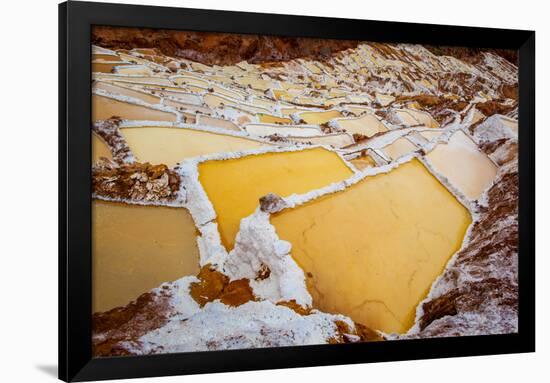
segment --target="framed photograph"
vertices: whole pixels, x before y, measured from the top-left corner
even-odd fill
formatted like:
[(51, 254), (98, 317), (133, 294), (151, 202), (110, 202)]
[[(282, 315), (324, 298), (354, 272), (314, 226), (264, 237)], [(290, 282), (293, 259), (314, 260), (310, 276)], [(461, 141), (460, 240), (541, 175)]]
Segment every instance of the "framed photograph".
[(59, 6), (59, 378), (75, 381), (527, 352), (534, 352), (534, 88), (534, 31), (495, 29), (69, 1)]

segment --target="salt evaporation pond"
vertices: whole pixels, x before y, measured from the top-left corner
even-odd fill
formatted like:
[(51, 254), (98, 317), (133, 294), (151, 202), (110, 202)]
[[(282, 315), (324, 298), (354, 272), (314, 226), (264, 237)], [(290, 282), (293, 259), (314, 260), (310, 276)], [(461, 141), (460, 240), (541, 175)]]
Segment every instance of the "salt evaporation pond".
[(292, 244), (291, 255), (304, 271), (308, 289), (313, 298), (314, 306), (325, 312), (342, 313), (371, 328), (389, 332), (405, 333), (413, 324), (417, 305), (426, 296), (433, 281), (440, 275), (451, 256), (460, 248), (467, 229), (472, 220), (469, 211), (417, 160), (412, 160), (387, 173), (367, 177), (358, 183), (342, 191), (324, 196), (292, 209), (287, 209), (272, 215), (271, 222), (280, 238)]
[(248, 216), (254, 212), (258, 205), (259, 198), (269, 193), (274, 193), (281, 196), (287, 196), (294, 193), (304, 193), (345, 179), (351, 176), (353, 172), (336, 153), (322, 148), (314, 148), (305, 150), (286, 152), (267, 153), (256, 155), (251, 155), (236, 159), (211, 161), (204, 162), (199, 164), (199, 179), (216, 211), (217, 221), (223, 244), (228, 249), (232, 249), (241, 219)]
[(101, 312), (125, 305), (142, 294), (168, 281), (172, 281), (187, 275), (195, 275), (199, 270), (199, 259), (196, 241), (196, 231), (194, 223), (188, 211), (182, 208), (174, 208), (158, 206), (144, 206), (94, 200), (92, 200), (92, 261), (93, 295), (92, 304), (93, 312)]

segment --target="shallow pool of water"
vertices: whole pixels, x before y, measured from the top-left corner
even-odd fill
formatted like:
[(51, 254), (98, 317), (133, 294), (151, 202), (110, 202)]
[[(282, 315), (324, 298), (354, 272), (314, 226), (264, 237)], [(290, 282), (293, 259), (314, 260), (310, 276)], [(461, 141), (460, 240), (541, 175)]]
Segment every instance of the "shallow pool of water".
[(94, 121), (107, 119), (113, 116), (117, 116), (124, 119), (135, 120), (162, 121), (177, 122), (177, 115), (174, 113), (166, 112), (157, 110), (143, 106), (121, 101), (111, 98), (93, 94), (92, 97), (92, 120)]
[(345, 179), (352, 175), (352, 171), (336, 153), (322, 148), (314, 148), (301, 151), (252, 155), (236, 159), (220, 161), (210, 161), (199, 164), (199, 178), (217, 214), (217, 221), (223, 244), (228, 249), (232, 249), (241, 219), (253, 213), (259, 204), (259, 198), (270, 193), (286, 196), (295, 193), (302, 193), (331, 184)]
[(413, 160), (388, 173), (369, 177), (343, 191), (322, 197), (293, 209), (284, 210), (272, 216), (271, 220), (280, 238), (292, 243), (292, 256), (305, 272), (307, 286), (313, 298), (314, 306), (324, 311), (344, 314), (369, 327), (387, 332), (403, 333), (409, 329), (414, 321), (416, 307), (426, 295), (433, 281), (440, 275), (449, 259), (460, 247), (471, 218), (470, 214), (443, 185), (439, 183), (419, 161)]
[(352, 119), (343, 119), (337, 120), (339, 126), (344, 129), (348, 132), (352, 134), (360, 134), (365, 136), (370, 137), (379, 132), (384, 132), (388, 130), (381, 121), (379, 121), (377, 117), (371, 114), (367, 114), (358, 118)]
[(450, 182), (470, 199), (478, 199), (486, 188), (490, 186), (496, 176), (498, 168), (485, 153), (481, 152), (471, 138), (460, 130), (454, 133), (447, 144), (440, 143), (430, 152), (425, 156), (437, 172), (448, 178)]
[(199, 270), (199, 257), (196, 242), (196, 228), (189, 213), (186, 209), (155, 206), (143, 206), (93, 200), (92, 205), (92, 259), (93, 299), (92, 306), (93, 312), (100, 312), (128, 304), (132, 300), (165, 282), (172, 281), (187, 275), (196, 275)]
[(134, 128), (124, 128), (120, 129), (130, 148), (139, 161), (155, 164), (165, 164), (172, 167), (186, 158), (215, 153), (239, 151), (258, 148), (264, 146), (270, 146), (269, 144), (241, 137), (190, 129), (163, 127), (136, 127)]

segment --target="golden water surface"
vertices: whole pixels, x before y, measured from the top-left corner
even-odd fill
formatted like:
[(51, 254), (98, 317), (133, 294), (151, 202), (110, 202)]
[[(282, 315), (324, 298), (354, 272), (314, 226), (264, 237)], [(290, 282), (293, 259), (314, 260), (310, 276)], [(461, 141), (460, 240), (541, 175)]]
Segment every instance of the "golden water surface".
[(441, 273), (449, 259), (460, 247), (467, 228), (471, 221), (470, 213), (420, 162), (414, 159), (385, 174), (368, 177), (346, 190), (317, 199), (296, 208), (285, 210), (272, 216), (271, 220), (280, 238), (292, 243), (292, 256), (305, 272), (308, 289), (312, 295), (314, 306), (324, 311), (342, 313), (367, 326), (387, 332), (403, 333), (409, 329), (414, 321), (416, 305), (426, 296), (433, 281)]
[(92, 120), (94, 121), (107, 119), (116, 116), (124, 119), (135, 120), (164, 121), (177, 122), (177, 114), (157, 110), (143, 106), (129, 103), (106, 97), (94, 94), (92, 97)]
[(259, 198), (271, 192), (281, 196), (287, 196), (294, 193), (302, 193), (340, 181), (350, 177), (353, 173), (337, 154), (322, 148), (315, 148), (293, 152), (269, 153), (248, 156), (236, 159), (220, 161), (210, 161), (199, 164), (199, 179), (213, 205), (218, 217), (217, 220), (223, 243), (227, 249), (232, 249), (241, 219), (253, 213), (259, 204)]
[(240, 137), (197, 130), (165, 127), (138, 127), (134, 128), (124, 128), (120, 129), (134, 155), (142, 162), (149, 162), (155, 164), (165, 164), (172, 167), (186, 158), (215, 153), (239, 151), (258, 148), (264, 146), (270, 146), (269, 144)]
[(191, 217), (187, 210), (179, 208), (131, 205), (93, 200), (92, 207), (93, 312), (101, 312), (125, 305), (147, 291), (157, 287), (164, 282), (172, 281), (187, 275), (196, 275), (199, 270), (199, 257), (196, 242), (195, 226)]

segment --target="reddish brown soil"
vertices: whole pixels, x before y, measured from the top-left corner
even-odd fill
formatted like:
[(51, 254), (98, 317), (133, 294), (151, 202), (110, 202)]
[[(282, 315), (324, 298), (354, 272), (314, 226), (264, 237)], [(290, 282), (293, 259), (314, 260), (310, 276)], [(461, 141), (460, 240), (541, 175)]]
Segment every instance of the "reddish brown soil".
[(319, 60), (329, 57), (336, 52), (357, 46), (358, 41), (315, 39), (292, 37), (266, 36), (218, 33), (129, 28), (97, 26), (92, 29), (92, 43), (106, 48), (115, 49), (156, 48), (165, 55), (180, 58), (188, 59), (210, 65), (231, 65), (243, 61), (259, 64), (286, 61), (297, 58), (309, 58)]
[(230, 306), (239, 306), (249, 301), (254, 301), (255, 297), (247, 279), (241, 279), (230, 282), (228, 277), (213, 268), (209, 265), (205, 265), (200, 271), (198, 277), (200, 281), (190, 284), (190, 294), (197, 303), (202, 307), (207, 303), (218, 299), (223, 303)]
[(490, 116), (494, 114), (500, 114), (505, 115), (514, 109), (517, 105), (503, 105), (496, 101), (491, 100), (481, 103), (476, 104), (476, 108), (486, 116)]
[(514, 65), (518, 65), (518, 51), (514, 50), (503, 49), (481, 48), (460, 47), (440, 46), (435, 46), (425, 45), (424, 47), (434, 54), (440, 56), (451, 56), (468, 63), (475, 64), (480, 62), (482, 52), (489, 52), (504, 58)]

